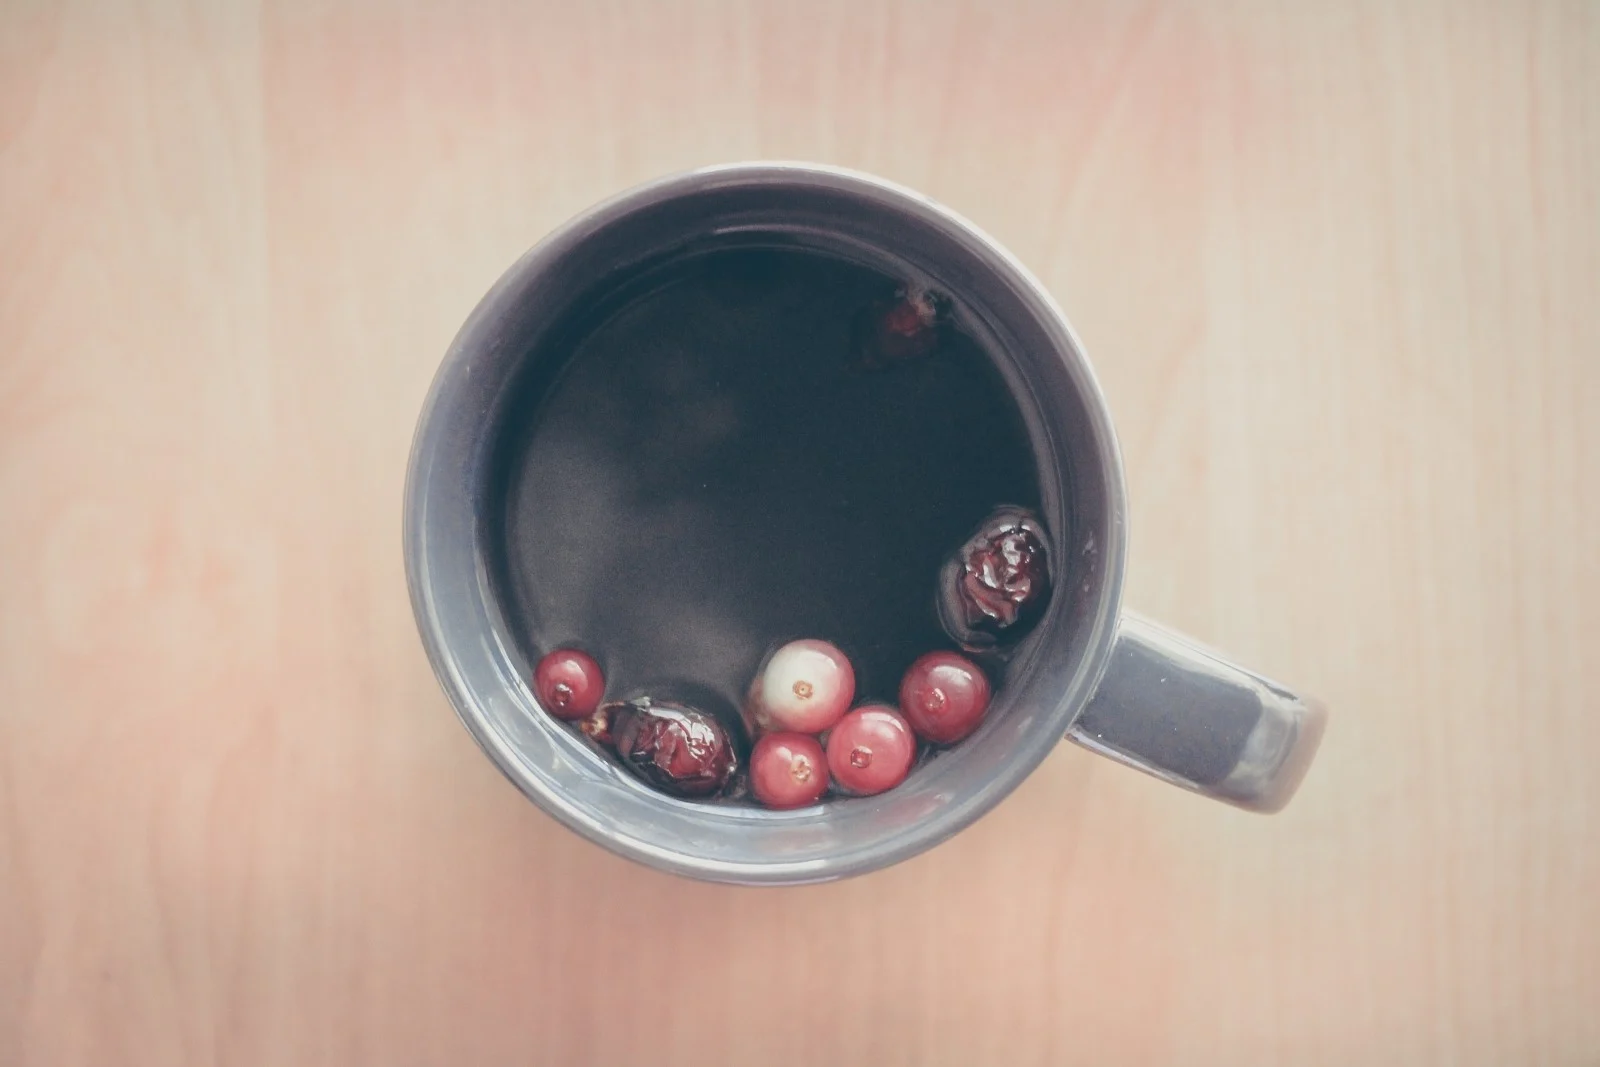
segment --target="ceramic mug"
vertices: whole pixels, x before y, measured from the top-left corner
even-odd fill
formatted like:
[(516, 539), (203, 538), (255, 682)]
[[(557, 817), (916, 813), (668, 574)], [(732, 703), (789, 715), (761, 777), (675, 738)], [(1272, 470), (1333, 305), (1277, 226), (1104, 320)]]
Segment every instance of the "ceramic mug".
[[(1122, 463), (1106, 405), (1074, 332), (1039, 282), (993, 240), (947, 209), (877, 178), (812, 165), (752, 164), (710, 168), (653, 182), (594, 207), (555, 232), (512, 266), (478, 305), (455, 339), (426, 399), (413, 444), (404, 503), (405, 560), (414, 613), (433, 668), (461, 720), (499, 769), (535, 803), (577, 832), (627, 857), (676, 874), (742, 884), (796, 884), (861, 874), (917, 854), (963, 829), (1011, 793), (1063, 737), (1193, 791), (1257, 811), (1277, 811), (1293, 794), (1317, 746), (1326, 716), (1321, 706), (1122, 610), (1127, 522)], [(1032, 431), (1051, 550), (1073, 579), (1057, 588), (978, 733), (879, 797), (788, 811), (682, 801), (652, 791), (623, 772), (578, 733), (543, 713), (530, 689), (528, 662), (512, 639), (487, 566), (492, 451), (509, 384), (528, 359), (539, 359), (560, 319), (634, 267), (722, 234), (790, 234), (849, 255), (878, 249), (926, 276), (988, 324), (996, 342), (994, 354)]]

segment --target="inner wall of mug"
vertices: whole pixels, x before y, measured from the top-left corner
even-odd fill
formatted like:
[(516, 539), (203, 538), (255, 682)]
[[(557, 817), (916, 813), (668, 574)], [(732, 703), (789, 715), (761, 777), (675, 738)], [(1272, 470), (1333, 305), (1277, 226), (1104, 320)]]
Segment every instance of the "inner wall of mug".
[[(759, 166), (699, 172), (640, 189), (596, 209), (547, 240), (508, 271), (464, 325), (433, 387), (415, 443), (407, 504), (407, 558), (415, 607), (434, 666), (464, 723), (505, 774), (529, 796), (571, 827), (614, 850), (664, 869), (725, 881), (794, 883), (843, 876), (884, 865), (929, 847), (973, 821), (1019, 783), (1057, 743), (1097, 682), (1112, 638), (1123, 552), (1121, 484), (1114, 441), (1090, 373), (1059, 315), (1020, 268), (967, 225), (925, 201), (872, 180), (814, 168)], [(551, 375), (566, 356), (560, 332), (579, 303), (591, 301), (653, 263), (727, 242), (767, 238), (793, 242), (890, 269), (909, 267), (962, 306), (963, 323), (996, 356), (1032, 437), (1058, 583), (1046, 615), (1020, 649), (982, 729), (958, 747), (941, 753), (891, 792), (793, 812), (682, 801), (652, 791), (538, 708), (527, 681), (532, 667), (511, 635), (493, 581), (492, 491), (500, 427), (509, 399), (530, 375)]]

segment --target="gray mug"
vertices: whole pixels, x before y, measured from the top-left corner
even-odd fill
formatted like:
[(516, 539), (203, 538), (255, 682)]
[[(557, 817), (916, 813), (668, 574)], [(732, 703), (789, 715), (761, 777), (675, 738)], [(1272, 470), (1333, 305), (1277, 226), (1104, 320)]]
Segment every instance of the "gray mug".
[[(813, 165), (753, 164), (709, 168), (651, 183), (592, 208), (521, 257), (478, 305), (454, 341), (427, 397), (414, 439), (404, 501), (404, 548), (413, 609), (433, 668), (463, 723), (502, 772), (533, 801), (572, 829), (624, 856), (677, 874), (741, 884), (797, 884), (861, 874), (915, 855), (966, 827), (1014, 790), (1063, 737), (1187, 789), (1255, 811), (1277, 811), (1293, 794), (1321, 738), (1323, 707), (1122, 609), (1127, 521), (1122, 465), (1106, 405), (1072, 328), (1038, 281), (990, 238), (957, 215), (907, 190), (868, 176)], [(625, 773), (580, 735), (542, 712), (529, 685), (530, 665), (512, 639), (486, 565), (490, 456), (509, 382), (573, 305), (630, 268), (722, 232), (792, 233), (843, 250), (886, 249), (984, 318), (999, 343), (996, 359), (1032, 427), (1053, 558), (1072, 561), (1073, 582), (1057, 590), (976, 734), (883, 795), (790, 811), (682, 801), (656, 793)]]

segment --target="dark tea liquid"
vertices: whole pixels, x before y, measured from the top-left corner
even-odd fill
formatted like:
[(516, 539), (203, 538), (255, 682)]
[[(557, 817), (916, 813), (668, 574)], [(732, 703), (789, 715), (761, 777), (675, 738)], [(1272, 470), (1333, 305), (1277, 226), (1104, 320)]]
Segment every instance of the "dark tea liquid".
[(953, 647), (939, 625), (934, 598), (941, 563), (998, 504), (1039, 507), (1037, 470), (1021, 414), (995, 365), (974, 338), (952, 325), (935, 353), (872, 372), (852, 366), (852, 324), (865, 308), (890, 296), (902, 280), (827, 253), (797, 248), (744, 248), (701, 253), (631, 280), (570, 326), (553, 357), (561, 372), (526, 384), (508, 407), (498, 469), (499, 513), (490, 519), (501, 602), (529, 665), (559, 645), (585, 646), (603, 663), (613, 699), (674, 681), (708, 687), (737, 705), (769, 648), (790, 638), (817, 637), (836, 643), (851, 657), (857, 674), (857, 700), (894, 701), (902, 672), (923, 651)]

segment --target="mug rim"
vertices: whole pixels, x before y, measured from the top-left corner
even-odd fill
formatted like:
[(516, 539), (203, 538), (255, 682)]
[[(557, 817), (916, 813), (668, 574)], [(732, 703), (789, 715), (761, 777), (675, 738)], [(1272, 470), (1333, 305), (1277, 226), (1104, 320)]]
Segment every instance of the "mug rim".
[[(1010, 794), (1046, 757), (1087, 704), (1108, 665), (1121, 611), (1127, 542), (1126, 494), (1122, 458), (1105, 399), (1075, 330), (1041, 282), (999, 242), (960, 214), (920, 193), (880, 177), (830, 165), (781, 161), (718, 164), (665, 176), (635, 186), (596, 203), (557, 227), (516, 260), (482, 297), (455, 336), (428, 389), (412, 440), (404, 491), (403, 551), (411, 605), (430, 664), (459, 719), (499, 770), (526, 796), (570, 829), (620, 855), (670, 873), (726, 883), (792, 885), (852, 876), (895, 863), (932, 847), (970, 825)], [(505, 301), (605, 226), (641, 209), (718, 186), (786, 184), (858, 195), (914, 214), (955, 241), (964, 241), (985, 256), (985, 266), (1011, 285), (1054, 339), (1051, 354), (1062, 362), (1087, 416), (1105, 499), (1106, 516), (1102, 574), (1081, 665), (1061, 701), (1072, 704), (1057, 738), (1021, 751), (983, 790), (924, 819), (876, 849), (818, 869), (818, 861), (730, 861), (692, 854), (622, 834), (566, 795), (529, 774), (516, 747), (485, 718), (480, 695), (441, 631), (426, 550), (428, 509), (425, 469), (440, 417), (440, 399), (478, 345), (485, 326), (503, 314)]]

